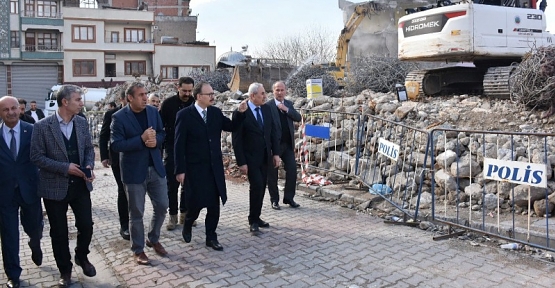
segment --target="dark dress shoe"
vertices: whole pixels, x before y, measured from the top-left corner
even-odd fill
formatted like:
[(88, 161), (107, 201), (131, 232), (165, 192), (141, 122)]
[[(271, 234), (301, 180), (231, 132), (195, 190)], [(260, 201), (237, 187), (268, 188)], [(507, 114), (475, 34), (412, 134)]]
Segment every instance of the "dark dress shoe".
[(211, 247), (215, 250), (220, 251), (224, 250), (223, 249), (223, 246), (216, 240), (209, 240), (206, 242), (206, 246)]
[(270, 227), (270, 224), (269, 223), (264, 221), (260, 219), (257, 224), (258, 224), (258, 226), (262, 228), (266, 228)]
[(190, 243), (192, 238), (192, 229), (193, 228), (184, 226), (183, 229), (182, 234), (183, 238), (186, 243)]
[(83, 274), (89, 277), (93, 277), (96, 275), (96, 271), (95, 267), (91, 264), (87, 257), (81, 257), (81, 258), (76, 255), (75, 256), (75, 261), (76, 265), (81, 266), (82, 270), (83, 270)]
[(67, 272), (69, 273), (62, 273), (61, 276), (60, 280), (58, 282), (58, 287), (63, 288), (69, 287), (71, 284), (71, 272)]
[(20, 283), (19, 280), (15, 280), (9, 279), (6, 284), (6, 287), (11, 288), (18, 288), (20, 287)]
[(31, 246), (30, 242), (28, 243), (32, 253), (31, 258), (34, 264), (38, 266), (40, 266), (42, 263), (43, 257), (43, 253), (41, 249), (40, 244), (36, 246)]
[(128, 229), (120, 229), (120, 233), (121, 237), (125, 240), (130, 240), (130, 233)]
[(300, 207), (300, 204), (297, 203), (293, 200), (291, 200), (287, 201), (285, 199), (283, 203), (286, 204), (290, 205), (291, 208), (296, 208)]
[(253, 222), (255, 223), (250, 224), (250, 232), (259, 232), (259, 224), (257, 222)]
[(275, 210), (279, 210), (281, 209), (278, 202), (272, 202), (271, 207), (273, 207), (271, 208)]
[(160, 243), (160, 242), (153, 243), (151, 242), (147, 239), (146, 241), (146, 245), (149, 247), (153, 248), (157, 254), (161, 256), (165, 256), (168, 254), (167, 252)]
[(144, 252), (141, 252), (137, 254), (134, 254), (134, 259), (137, 264), (142, 265), (149, 265), (149, 263), (150, 263), (148, 258)]

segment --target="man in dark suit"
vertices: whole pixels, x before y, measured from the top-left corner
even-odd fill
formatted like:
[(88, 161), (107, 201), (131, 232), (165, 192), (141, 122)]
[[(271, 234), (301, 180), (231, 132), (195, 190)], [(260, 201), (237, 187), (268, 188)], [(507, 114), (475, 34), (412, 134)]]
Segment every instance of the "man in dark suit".
[(130, 240), (129, 227), (129, 221), (128, 202), (123, 183), (121, 179), (121, 172), (119, 162), (119, 153), (115, 152), (109, 144), (110, 138), (110, 127), (112, 120), (112, 115), (126, 105), (126, 98), (125, 89), (119, 94), (121, 106), (108, 111), (104, 114), (103, 121), (99, 137), (99, 147), (101, 159), (103, 167), (107, 168), (111, 166), (112, 171), (118, 187), (117, 205), (120, 225), (120, 234), (123, 239)]
[(268, 164), (278, 168), (281, 161), (279, 157), (280, 152), (279, 148), (280, 134), (269, 106), (263, 104), (266, 100), (264, 86), (259, 83), (252, 83), (248, 88), (249, 99), (248, 104), (249, 108), (244, 114), (236, 110), (233, 114), (233, 119), (240, 117), (245, 118), (237, 132), (233, 132), (232, 137), (232, 142), (237, 163), (241, 172), (247, 175), (250, 184), (249, 191), (249, 214), (248, 219), (251, 232), (255, 233), (259, 231), (259, 227), (268, 228), (269, 224), (260, 218), (267, 181)]
[[(221, 109), (212, 106), (214, 102), (214, 91), (208, 82), (199, 82), (193, 89), (193, 95), (196, 100), (195, 104), (183, 109), (177, 113), (175, 134), (175, 170), (176, 180), (185, 187), (185, 201), (187, 208), (182, 234), (185, 242), (190, 243), (192, 235), (192, 224), (197, 218), (202, 208), (207, 208), (207, 213), (205, 221), (206, 237), (206, 245), (216, 250), (224, 250), (217, 238), (216, 230), (220, 214), (220, 198), (224, 206), (227, 199), (224, 170), (221, 149), (221, 132), (226, 130), (230, 132), (238, 128), (241, 119), (237, 119), (233, 122), (222, 114)], [(239, 112), (243, 113), (247, 109), (246, 100), (239, 106)]]
[[(281, 154), (279, 155), (284, 164), (284, 168), (286, 172), (286, 177), (283, 202), (293, 208), (297, 208), (301, 206), (294, 201), (297, 173), (294, 149), (294, 126), (293, 121), (297, 122), (301, 121), (301, 115), (295, 110), (291, 101), (285, 99), (286, 91), (286, 85), (281, 81), (273, 83), (273, 92), (274, 98), (266, 103), (271, 109), (274, 118), (281, 133), (280, 148)], [(268, 176), (268, 187), (272, 208), (276, 210), (280, 210), (279, 201), (279, 195), (277, 183), (278, 181), (278, 169), (271, 166)]]
[(39, 184), (38, 193), (43, 199), (51, 228), (50, 233), (54, 256), (58, 268), (61, 274), (61, 278), (58, 283), (60, 287), (67, 287), (71, 285), (72, 264), (69, 243), (67, 212), (70, 205), (75, 216), (75, 225), (78, 231), (75, 252), (75, 263), (82, 267), (84, 274), (89, 277), (96, 276), (95, 268), (88, 259), (89, 247), (92, 238), (93, 228), (90, 193), (92, 190), (93, 172), (95, 155), (94, 148), (86, 119), (76, 116), (81, 110), (84, 104), (82, 99), (83, 91), (76, 85), (64, 85), (57, 91), (57, 99), (58, 109), (56, 113), (43, 119), (34, 125), (31, 142), (30, 158), (39, 169)]
[(26, 115), (30, 116), (35, 120), (33, 121), (37, 122), (42, 119), (46, 117), (45, 116), (43, 112), (40, 108), (37, 108), (37, 104), (35, 100), (32, 100), (30, 103), (30, 109), (25, 112)]
[(122, 180), (124, 184), (129, 205), (131, 248), (134, 254), (134, 260), (137, 264), (144, 265), (149, 264), (149, 260), (144, 251), (145, 238), (143, 220), (146, 193), (150, 197), (153, 208), (153, 215), (146, 245), (153, 248), (161, 257), (168, 254), (159, 241), (161, 228), (167, 212), (168, 202), (165, 170), (163, 164), (160, 150), (165, 136), (161, 119), (157, 109), (151, 106), (147, 106), (147, 92), (143, 84), (139, 82), (134, 82), (128, 86), (126, 92), (128, 104), (112, 116), (111, 131), (111, 145), (113, 150), (120, 153), (120, 164)]
[(20, 114), (19, 116), (20, 120), (24, 121), (28, 123), (33, 124), (37, 121), (30, 116), (25, 113), (27, 101), (26, 100), (22, 98), (18, 98), (19, 106), (20, 110)]
[(21, 223), (30, 240), (28, 243), (31, 249), (33, 262), (39, 267), (42, 263), (42, 252), (40, 246), (40, 240), (42, 236), (43, 226), (42, 211), (40, 198), (37, 194), (38, 180), (38, 169), (29, 159), (31, 136), (34, 126), (19, 120), (19, 105), (16, 98), (9, 96), (5, 96), (0, 99), (0, 116), (3, 121), (0, 137), (0, 172), (0, 193), (2, 201), (0, 201), (0, 235), (4, 268), (8, 281), (5, 287), (19, 287), (22, 269), (20, 265), (19, 250), (19, 213), (21, 217)]

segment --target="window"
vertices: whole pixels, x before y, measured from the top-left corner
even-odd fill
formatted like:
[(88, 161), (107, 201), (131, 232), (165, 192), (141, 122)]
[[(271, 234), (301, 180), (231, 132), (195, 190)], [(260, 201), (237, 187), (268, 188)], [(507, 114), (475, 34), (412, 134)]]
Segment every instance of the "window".
[(137, 43), (140, 42), (144, 42), (145, 29), (124, 29), (125, 37), (125, 42), (133, 42)]
[(125, 71), (124, 75), (132, 75), (137, 74), (142, 75), (146, 75), (146, 61), (124, 61)]
[(57, 35), (52, 33), (44, 33), (40, 32), (38, 33), (37, 34), (37, 40), (38, 50), (58, 50), (58, 42)]
[(96, 60), (73, 60), (73, 75), (74, 77), (85, 76), (96, 76)]
[(19, 12), (19, 0), (10, 0), (10, 13), (13, 14), (18, 14)]
[(178, 67), (165, 66), (161, 66), (161, 71), (160, 73), (162, 78), (165, 79), (177, 79), (179, 78), (178, 69), (179, 71)]
[(56, 18), (57, 16), (57, 2), (53, 1), (46, 1), (40, 0), (38, 1), (37, 2), (37, 17), (43, 17)]
[(10, 44), (11, 48), (19, 48), (20, 46), (20, 36), (19, 31), (10, 31)]
[(119, 32), (111, 32), (111, 43), (118, 43), (119, 41)]
[(24, 2), (25, 8), (24, 6), (25, 12), (25, 16), (30, 17), (35, 17), (35, 1), (33, 0), (25, 0)]
[(25, 32), (25, 51), (33, 51), (37, 50), (35, 48), (36, 41), (35, 43), (35, 33), (33, 32)]
[(72, 42), (86, 42), (95, 43), (95, 26), (86, 26), (72, 25)]

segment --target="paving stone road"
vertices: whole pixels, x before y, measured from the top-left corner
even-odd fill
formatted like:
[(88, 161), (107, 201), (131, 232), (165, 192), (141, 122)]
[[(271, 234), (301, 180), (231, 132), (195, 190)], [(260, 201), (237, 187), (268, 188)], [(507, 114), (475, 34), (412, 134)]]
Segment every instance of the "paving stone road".
[[(222, 210), (218, 229), (219, 241), (224, 247), (223, 253), (206, 247), (204, 241), (204, 210), (201, 215), (198, 227), (193, 228), (193, 241), (187, 244), (181, 238), (181, 225), (175, 231), (166, 231), (163, 226), (161, 242), (169, 253), (169, 257), (159, 257), (148, 247), (145, 251), (153, 263), (149, 267), (134, 264), (128, 242), (121, 238), (118, 231), (116, 186), (110, 169), (105, 169), (97, 162), (95, 189), (92, 195), (93, 207), (94, 231), (90, 257), (98, 272), (97, 277), (89, 278), (82, 274), (80, 267), (74, 266), (72, 287), (554, 287), (555, 264), (538, 260), (510, 251), (501, 250), (495, 247), (472, 246), (460, 240), (433, 241), (431, 233), (414, 228), (384, 224), (382, 219), (332, 204), (308, 199), (302, 191), (295, 199), (302, 207), (294, 210), (285, 204), (279, 212), (271, 209), (266, 194), (262, 218), (272, 226), (256, 237), (249, 233), (247, 220), (248, 206), (248, 184), (227, 182), (229, 200)], [(42, 244), (45, 255), (42, 267), (36, 267), (31, 261), (26, 236), (21, 232), (22, 287), (51, 287), (56, 285), (59, 276), (53, 256), (48, 233), (49, 226), (47, 219)], [(145, 219), (149, 222), (152, 209), (147, 205)], [(0, 273), (0, 285), (7, 281), (4, 273)], [(70, 227), (73, 240), (76, 234), (75, 227)]]

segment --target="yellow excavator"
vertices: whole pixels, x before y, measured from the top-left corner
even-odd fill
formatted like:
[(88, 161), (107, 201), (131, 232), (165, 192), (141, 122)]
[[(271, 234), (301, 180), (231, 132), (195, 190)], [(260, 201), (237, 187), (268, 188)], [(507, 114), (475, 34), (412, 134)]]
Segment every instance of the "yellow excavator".
[(347, 72), (349, 70), (349, 63), (347, 60), (347, 56), (349, 43), (354, 33), (365, 17), (369, 17), (379, 14), (390, 7), (381, 3), (371, 2), (365, 2), (355, 6), (354, 10), (341, 32), (337, 44), (337, 50), (335, 62), (330, 65), (330, 73), (333, 75), (339, 86), (344, 87), (346, 82)]

